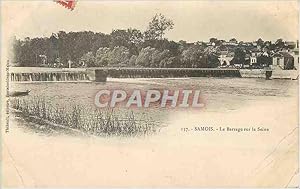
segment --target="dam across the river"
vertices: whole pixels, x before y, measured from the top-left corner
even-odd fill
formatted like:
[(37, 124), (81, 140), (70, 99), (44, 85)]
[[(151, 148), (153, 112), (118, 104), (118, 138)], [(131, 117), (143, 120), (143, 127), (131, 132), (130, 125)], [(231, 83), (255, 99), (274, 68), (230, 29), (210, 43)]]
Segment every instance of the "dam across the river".
[(79, 81), (102, 82), (106, 81), (107, 77), (116, 78), (173, 78), (196, 77), (234, 77), (257, 78), (272, 78), (272, 76), (283, 79), (297, 79), (298, 75), (296, 70), (285, 70), (279, 71), (268, 69), (252, 69), (218, 68), (122, 68), (105, 68), (107, 67), (99, 68), (55, 68), (33, 67), (9, 67), (9, 80), (12, 82), (37, 82), (41, 81), (50, 82), (75, 82)]

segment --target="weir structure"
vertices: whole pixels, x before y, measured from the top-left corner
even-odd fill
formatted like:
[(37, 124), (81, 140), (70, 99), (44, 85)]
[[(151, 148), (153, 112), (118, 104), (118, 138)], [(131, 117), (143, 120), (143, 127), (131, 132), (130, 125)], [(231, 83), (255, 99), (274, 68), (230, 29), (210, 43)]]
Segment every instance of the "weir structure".
[(268, 69), (258, 69), (254, 70), (247, 69), (223, 68), (112, 68), (103, 67), (91, 68), (43, 68), (39, 67), (35, 68), (14, 67), (10, 67), (9, 72), (9, 77), (10, 81), (15, 82), (33, 82), (38, 81), (61, 82), (76, 82), (80, 81), (93, 82), (105, 82), (107, 79), (107, 77), (118, 78), (172, 78), (195, 77), (231, 77), (260, 78), (264, 78), (268, 79), (272, 77), (274, 70)]
[(70, 72), (45, 72), (41, 73), (10, 73), (10, 81), (14, 82), (31, 81), (86, 81), (84, 80), (88, 81), (89, 79), (87, 73), (83, 72), (78, 72), (74, 73)]
[(106, 68), (102, 68), (70, 68), (72, 69), (64, 68), (60, 69), (56, 68), (30, 68), (32, 69), (24, 68), (25, 69), (18, 68), (17, 71), (13, 69), (9, 71), (10, 75), (10, 81), (15, 82), (24, 82), (47, 81), (61, 82), (74, 81), (74, 82), (79, 81), (106, 82), (107, 77), (118, 78), (171, 78), (194, 77), (242, 77), (238, 69), (229, 69), (207, 68)]
[(102, 68), (102, 70), (107, 72), (109, 77), (118, 78), (170, 78), (195, 77), (241, 77), (241, 76), (238, 69), (230, 69), (208, 68)]

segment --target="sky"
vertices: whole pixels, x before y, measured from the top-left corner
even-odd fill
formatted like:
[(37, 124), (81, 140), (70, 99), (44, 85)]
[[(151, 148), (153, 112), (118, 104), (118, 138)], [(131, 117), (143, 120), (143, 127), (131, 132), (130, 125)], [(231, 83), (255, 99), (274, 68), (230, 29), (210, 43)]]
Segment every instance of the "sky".
[(215, 1), (114, 1), (94, 1), (78, 0), (75, 9), (71, 11), (63, 7), (52, 1), (13, 1), (3, 0), (1, 6), (1, 19), (2, 35), (5, 37), (15, 35), (19, 38), (32, 37), (48, 37), (53, 33), (61, 30), (68, 31), (89, 31), (109, 33), (114, 29), (119, 29), (136, 28), (145, 31), (150, 20), (157, 13), (161, 13), (168, 18), (172, 19), (175, 25), (173, 30), (167, 32), (165, 37), (175, 41), (184, 40), (189, 42), (202, 41), (207, 41), (212, 37), (228, 40), (234, 37), (240, 41), (253, 41), (261, 38), (274, 41), (279, 38), (287, 40), (294, 40), (298, 39), (298, 8), (297, 1), (253, 1), (249, 0)]

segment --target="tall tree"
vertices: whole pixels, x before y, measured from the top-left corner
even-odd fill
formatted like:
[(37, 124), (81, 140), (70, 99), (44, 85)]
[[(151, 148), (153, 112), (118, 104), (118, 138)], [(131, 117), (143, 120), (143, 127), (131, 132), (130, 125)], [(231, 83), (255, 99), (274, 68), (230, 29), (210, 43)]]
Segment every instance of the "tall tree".
[(173, 29), (174, 25), (174, 24), (172, 20), (165, 17), (164, 15), (160, 14), (156, 14), (152, 19), (149, 24), (148, 28), (145, 32), (145, 39), (149, 40), (154, 39), (162, 40), (164, 35), (167, 30), (169, 30)]

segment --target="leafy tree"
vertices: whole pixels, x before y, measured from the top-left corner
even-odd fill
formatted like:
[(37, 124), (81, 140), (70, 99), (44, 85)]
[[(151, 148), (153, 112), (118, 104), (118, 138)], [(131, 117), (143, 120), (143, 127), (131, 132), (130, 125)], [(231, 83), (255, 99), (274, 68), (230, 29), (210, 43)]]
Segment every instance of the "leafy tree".
[(136, 59), (136, 65), (143, 67), (164, 67), (165, 64), (168, 58), (169, 60), (170, 56), (169, 50), (165, 49), (164, 51), (160, 51), (154, 48), (148, 47), (142, 49)]
[(89, 52), (85, 54), (81, 57), (80, 62), (82, 63), (81, 66), (92, 67), (93, 67), (97, 64), (94, 63), (96, 63), (96, 59), (92, 52)]
[(145, 39), (148, 40), (155, 39), (162, 40), (164, 35), (167, 30), (169, 30), (173, 29), (174, 25), (173, 21), (171, 19), (167, 19), (164, 15), (160, 14), (156, 14), (152, 19), (149, 24), (147, 31), (145, 31), (144, 36), (145, 34)]
[(141, 31), (137, 29), (134, 29), (130, 28), (128, 29), (127, 30), (127, 34), (128, 32), (130, 42), (134, 44), (138, 44), (142, 42), (143, 42), (143, 35)]
[(180, 67), (180, 61), (179, 57), (176, 56), (175, 58), (174, 56), (172, 57), (166, 58), (161, 61), (160, 66), (160, 67), (167, 68), (171, 68)]
[(152, 58), (152, 54), (157, 50), (155, 48), (147, 47), (142, 49), (141, 50), (139, 54), (136, 59), (136, 65), (143, 67), (150, 67)]
[(113, 48), (117, 46), (123, 46), (127, 47), (130, 46), (130, 42), (129, 37), (130, 39), (129, 35), (126, 30), (113, 30), (111, 34), (110, 35), (111, 39), (110, 44), (110, 48)]
[(166, 61), (169, 57), (169, 50), (165, 49), (167, 50), (165, 50), (161, 52), (157, 50), (154, 51), (152, 55), (151, 60), (150, 67), (164, 67), (164, 64), (162, 64), (162, 61)]
[(95, 33), (93, 39), (92, 43), (91, 44), (91, 48), (90, 50), (95, 54), (99, 48), (104, 47), (109, 47), (110, 45), (111, 37), (112, 36), (101, 33)]
[(96, 66), (99, 67), (107, 66), (109, 61), (108, 58), (109, 60), (109, 53), (110, 49), (106, 47), (102, 47), (98, 49), (96, 53)]
[(113, 49), (109, 51), (108, 56), (108, 66), (126, 66), (128, 65), (130, 56), (129, 49), (123, 46), (114, 47)]
[(139, 51), (143, 48), (150, 47), (154, 48), (160, 51), (162, 51), (166, 49), (170, 51), (169, 52), (173, 55), (176, 56), (180, 54), (179, 50), (180, 44), (177, 43), (173, 41), (169, 41), (166, 39), (162, 39), (164, 40), (145, 40), (139, 47)]
[(110, 48), (113, 48), (119, 46), (123, 46), (129, 49), (131, 54), (138, 54), (138, 50), (137, 47), (143, 40), (143, 36), (141, 32), (139, 30), (130, 28), (131, 29), (123, 30), (113, 30), (113, 31), (110, 35), (111, 39), (110, 44)]
[(104, 47), (105, 48), (99, 48), (97, 52), (96, 53), (96, 66), (102, 67), (105, 66), (113, 66), (111, 67), (118, 66), (128, 66), (130, 55), (128, 48), (127, 48), (123, 46), (117, 46), (112, 49)]
[(181, 61), (183, 65), (183, 67), (201, 67), (201, 63), (203, 63), (202, 60), (203, 62), (202, 58), (204, 54), (203, 50), (201, 46), (191, 46), (182, 52), (182, 56)]

